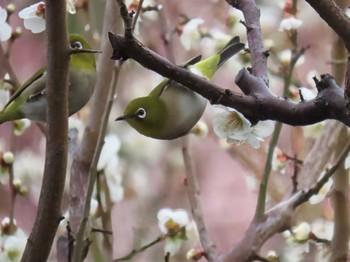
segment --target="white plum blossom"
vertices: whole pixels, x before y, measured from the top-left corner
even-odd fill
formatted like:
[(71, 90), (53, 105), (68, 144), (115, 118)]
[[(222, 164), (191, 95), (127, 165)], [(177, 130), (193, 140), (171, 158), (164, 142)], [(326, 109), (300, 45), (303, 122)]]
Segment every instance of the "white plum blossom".
[(183, 27), (181, 37), (180, 35), (180, 40), (185, 49), (188, 50), (196, 48), (199, 46), (201, 39), (200, 25), (204, 24), (204, 20), (200, 18), (196, 18), (189, 20)]
[(345, 169), (349, 169), (350, 165), (350, 155), (349, 153), (345, 160), (344, 165)]
[(284, 18), (281, 22), (279, 26), (279, 31), (285, 31), (296, 30), (302, 26), (303, 21), (294, 17), (290, 17), (288, 18)]
[(283, 169), (285, 168), (287, 160), (287, 158), (285, 154), (280, 148), (276, 147), (274, 151), (272, 162), (272, 170), (276, 171), (278, 170), (282, 173), (280, 174), (284, 174)]
[(19, 119), (14, 121), (14, 133), (16, 136), (20, 136), (24, 133), (26, 129), (30, 127), (31, 123), (32, 122), (28, 119)]
[[(292, 51), (289, 49), (279, 52), (278, 56), (280, 60), (283, 65), (288, 66), (290, 64), (292, 57)], [(301, 65), (305, 62), (305, 58), (304, 55), (301, 55), (298, 59), (296, 63), (295, 64), (296, 67)]]
[(312, 228), (312, 232), (318, 237), (324, 239), (331, 240), (333, 236), (334, 232), (334, 223), (333, 221), (329, 221), (322, 219), (318, 219), (314, 221), (313, 221), (311, 226)]
[(146, 18), (153, 21), (157, 19), (158, 17), (158, 12), (156, 11), (162, 8), (162, 5), (158, 4), (157, 3), (155, 0), (144, 0), (143, 3), (143, 5), (145, 8), (150, 7), (154, 9), (156, 9), (154, 10), (150, 10), (142, 13), (142, 17)]
[[(310, 197), (309, 202), (309, 203), (313, 205), (316, 204), (320, 203), (328, 194), (332, 188), (333, 184), (334, 183), (332, 178), (329, 178), (327, 182), (323, 185), (318, 193)], [(318, 180), (320, 180), (324, 173), (322, 173), (319, 178)]]
[[(10, 94), (8, 90), (4, 89), (0, 89), (0, 107), (3, 108), (6, 104), (10, 97)], [(0, 34), (2, 33), (1, 30), (2, 30), (0, 27)], [(0, 26), (1, 28), (1, 24)], [(1, 35), (0, 37), (1, 39)], [(0, 84), (1, 86), (1, 82)]]
[(303, 254), (308, 253), (309, 251), (309, 238), (311, 231), (311, 227), (308, 223), (304, 222), (303, 222), (298, 225), (292, 228), (292, 230), (288, 230), (283, 232), (282, 234), (286, 240), (288, 244), (286, 248), (285, 249), (285, 253), (289, 255), (287, 256), (293, 258), (293, 260), (286, 260), (289, 261), (302, 261)]
[(210, 30), (209, 33), (211, 37), (215, 42), (215, 44), (216, 50), (219, 50), (223, 48), (232, 38), (232, 36), (216, 28), (214, 28)]
[(205, 254), (205, 252), (203, 250), (196, 248), (197, 249), (193, 248), (189, 250), (188, 250), (186, 254), (186, 259), (192, 261), (197, 261), (201, 259)]
[(159, 211), (157, 215), (158, 221), (158, 225), (162, 233), (170, 235), (165, 240), (164, 254), (169, 253), (171, 257), (178, 252), (181, 247), (182, 243), (186, 240), (194, 241), (198, 241), (198, 231), (196, 225), (194, 221), (190, 221), (189, 216), (187, 211), (183, 209), (177, 209), (173, 210), (169, 208), (164, 208)]
[(10, 224), (10, 220), (7, 216), (1, 221), (0, 248), (0, 261), (4, 261), (19, 262), (22, 256), (25, 246), (27, 242), (27, 237), (23, 230), (16, 227), (16, 221), (14, 221), (14, 230), (12, 231), (9, 230)]
[(325, 126), (326, 121), (323, 121), (312, 125), (304, 126), (302, 127), (303, 133), (306, 138), (314, 139), (318, 138), (321, 133), (323, 130)]
[(306, 222), (302, 222), (297, 226), (292, 228), (293, 237), (296, 242), (304, 242), (308, 240), (309, 238), (310, 232), (311, 234), (311, 229), (310, 224)]
[(202, 120), (199, 120), (193, 128), (192, 128), (190, 132), (195, 135), (199, 137), (205, 137), (207, 136), (209, 131), (208, 128), (207, 124)]
[[(46, 30), (45, 14), (46, 4), (42, 1), (39, 2), (23, 9), (18, 13), (18, 16), (24, 20), (24, 27), (28, 30), (29, 30), (33, 33), (40, 33)], [(66, 3), (66, 8), (67, 12), (71, 14), (75, 14), (76, 13), (75, 4), (76, 0), (67, 0)]]
[(280, 261), (279, 257), (275, 251), (273, 250), (271, 250), (267, 253), (266, 257), (268, 260), (269, 261), (273, 261), (271, 262), (276, 261)]
[(121, 145), (120, 140), (117, 135), (111, 134), (106, 136), (104, 140), (104, 144), (100, 154), (100, 157), (97, 166), (97, 170), (100, 171), (106, 168), (113, 156), (117, 155)]
[(122, 178), (121, 174), (119, 174), (118, 170), (119, 162), (119, 158), (117, 154), (120, 148), (121, 144), (119, 139), (115, 134), (110, 134), (105, 137), (105, 143), (102, 149), (97, 167), (97, 171), (104, 171), (110, 194), (111, 202), (117, 202), (123, 199), (124, 195), (124, 189), (122, 186)]
[(13, 164), (14, 158), (14, 154), (10, 151), (8, 151), (3, 154), (3, 159), (6, 164)]
[(66, 0), (66, 8), (67, 12), (71, 14), (75, 14), (76, 13), (76, 9), (75, 6), (76, 0)]
[(7, 20), (7, 15), (8, 17), (7, 11), (0, 6), (0, 41), (6, 41), (11, 37), (12, 29), (10, 25), (6, 22)]
[(96, 215), (98, 210), (98, 202), (95, 198), (91, 198), (90, 205), (90, 216), (92, 216), (92, 217)]
[(252, 125), (250, 121), (244, 117), (241, 113), (232, 108), (225, 107), (220, 105), (214, 105), (213, 108), (214, 109), (213, 124), (214, 131), (219, 138), (225, 138), (228, 143), (232, 143), (238, 145), (246, 143), (257, 149), (260, 148), (260, 141), (263, 141), (263, 138), (269, 136), (272, 132), (274, 128), (274, 122), (269, 120), (265, 121), (259, 121), (256, 125)]
[(45, 31), (46, 27), (45, 18), (45, 2), (41, 1), (28, 7), (21, 10), (18, 14), (18, 16), (24, 20), (24, 27), (29, 30), (33, 33), (40, 33), (44, 31)]
[(304, 87), (300, 87), (299, 89), (302, 95), (305, 100), (311, 100), (315, 98), (317, 94), (317, 89), (315, 88), (312, 89)]

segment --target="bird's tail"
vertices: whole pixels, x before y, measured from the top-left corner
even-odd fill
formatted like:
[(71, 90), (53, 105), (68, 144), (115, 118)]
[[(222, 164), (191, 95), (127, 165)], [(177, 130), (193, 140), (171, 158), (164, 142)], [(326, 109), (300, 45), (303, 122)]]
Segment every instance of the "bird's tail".
[(219, 67), (224, 63), (230, 58), (243, 49), (244, 49), (245, 46), (246, 45), (240, 42), (240, 38), (237, 36), (234, 37), (217, 53), (220, 54), (220, 60), (217, 67)]

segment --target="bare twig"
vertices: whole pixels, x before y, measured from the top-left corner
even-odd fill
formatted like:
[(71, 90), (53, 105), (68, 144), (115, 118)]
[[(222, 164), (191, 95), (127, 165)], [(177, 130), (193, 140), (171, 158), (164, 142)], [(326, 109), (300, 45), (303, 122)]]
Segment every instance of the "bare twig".
[(238, 261), (243, 262), (251, 261), (259, 253), (260, 249), (265, 242), (276, 233), (281, 232), (291, 227), (291, 222), (296, 208), (310, 199), (312, 195), (317, 194), (322, 187), (339, 167), (349, 152), (350, 146), (350, 142), (342, 152), (340, 157), (330, 169), (318, 182), (314, 184), (306, 191), (299, 191), (287, 200), (277, 205), (265, 213), (264, 219), (257, 220), (253, 220), (241, 241), (227, 253), (221, 255), (217, 261), (222, 262)]
[(326, 245), (329, 246), (331, 245), (331, 241), (330, 241), (327, 239), (320, 238), (315, 235), (315, 234), (311, 232), (309, 235), (309, 240), (313, 241), (317, 243), (321, 243)]
[(309, 100), (303, 103), (296, 103), (284, 98), (277, 97), (268, 90), (263, 82), (252, 75), (245, 68), (239, 72), (236, 78), (236, 82), (243, 92), (250, 90), (254, 87), (254, 95), (242, 95), (223, 88), (198, 76), (191, 73), (187, 70), (173, 64), (159, 55), (143, 46), (135, 39), (126, 39), (125, 37), (111, 33), (108, 34), (113, 47), (113, 59), (125, 59), (130, 58), (135, 60), (145, 67), (155, 71), (162, 75), (186, 86), (196, 92), (205, 97), (214, 104), (219, 103), (226, 106), (234, 108), (242, 113), (249, 119), (253, 121), (270, 119), (292, 125), (306, 125), (316, 123), (326, 119), (337, 119), (350, 127), (350, 114), (347, 114), (344, 101), (344, 93), (342, 89), (337, 86), (333, 78), (329, 75), (322, 75), (322, 79), (318, 84), (320, 91), (315, 99)]
[(91, 199), (95, 183), (97, 176), (97, 165), (104, 142), (105, 133), (106, 133), (109, 115), (111, 110), (114, 99), (116, 89), (120, 71), (122, 64), (119, 64), (115, 69), (113, 80), (110, 87), (105, 111), (104, 111), (96, 147), (92, 160), (89, 171), (89, 178), (88, 188), (86, 196), (83, 219), (81, 222), (76, 238), (76, 248), (74, 254), (74, 261), (81, 261), (82, 257), (84, 233), (85, 233), (86, 225), (89, 219), (90, 207)]
[(312, 195), (317, 194), (322, 187), (335, 172), (338, 169), (345, 159), (350, 149), (350, 144), (349, 142), (339, 155), (339, 157), (335, 163), (322, 177), (319, 181), (307, 190), (303, 191), (295, 202), (293, 207), (296, 207), (309, 200), (309, 199)]
[(262, 79), (266, 85), (268, 85), (267, 66), (267, 58), (266, 51), (263, 46), (263, 39), (261, 31), (260, 20), (260, 11), (257, 6), (254, 0), (226, 0), (231, 6), (238, 9), (242, 11), (245, 19), (245, 25), (247, 29), (247, 37), (249, 45), (249, 48), (252, 59), (252, 74), (258, 78)]
[(1, 67), (5, 69), (5, 71), (7, 71), (10, 77), (11, 82), (17, 89), (20, 85), (20, 84), (16, 75), (10, 62), (8, 57), (5, 52), (2, 45), (0, 43), (0, 63)]
[[(132, 38), (133, 28), (134, 30), (133, 23), (132, 14), (129, 13), (125, 4), (124, 0), (116, 0), (119, 6), (120, 10), (120, 14), (124, 22), (124, 34), (127, 39), (128, 39)], [(135, 22), (136, 24), (136, 20), (134, 20)]]
[(185, 136), (183, 139), (183, 145), (182, 150), (186, 173), (187, 181), (187, 187), (190, 204), (193, 217), (197, 225), (199, 233), (202, 246), (205, 253), (205, 257), (210, 261), (215, 261), (216, 256), (217, 256), (216, 252), (216, 248), (213, 242), (210, 237), (205, 225), (203, 214), (200, 201), (200, 193), (198, 181), (194, 169), (192, 161), (192, 157), (189, 148), (189, 137)]
[(297, 192), (298, 190), (298, 177), (299, 169), (299, 165), (298, 161), (297, 156), (295, 156), (293, 162), (293, 167), (292, 184), (292, 192), (293, 194)]
[[(331, 261), (344, 261), (348, 260), (348, 254), (349, 252), (348, 247), (350, 226), (349, 211), (349, 178), (348, 173), (345, 169), (344, 165), (340, 165), (334, 176), (334, 184), (332, 194), (332, 203), (334, 211), (334, 232), (331, 244)], [(338, 84), (343, 84), (345, 78), (346, 85), (345, 88), (345, 101), (348, 111), (350, 107), (349, 100), (350, 89), (349, 82), (349, 74), (345, 74), (345, 72), (350, 70), (349, 63), (332, 63), (332, 72)], [(344, 41), (338, 35), (334, 35), (332, 50), (332, 61), (339, 61), (347, 59), (347, 52)], [(335, 152), (334, 153), (335, 158), (338, 158), (344, 147), (344, 141), (349, 141), (349, 136), (345, 125), (341, 130), (338, 140)], [(336, 4), (345, 11), (348, 8), (349, 0), (335, 0)]]
[(10, 212), (9, 216), (10, 222), (9, 220), (11, 231), (11, 233), (15, 226), (14, 219), (15, 201), (17, 194), (17, 192), (14, 186), (14, 179), (13, 164), (10, 164), (8, 168), (9, 176), (9, 183), (11, 195), (10, 199)]
[(282, 126), (282, 123), (278, 122), (275, 124), (275, 128), (270, 142), (266, 160), (265, 165), (264, 172), (260, 185), (258, 198), (254, 219), (260, 220), (264, 218), (266, 200), (268, 181), (272, 166), (273, 157), (274, 151), (277, 145), (281, 130)]
[[(87, 198), (88, 185), (90, 180), (89, 174), (93, 174), (91, 178), (93, 181), (96, 173), (91, 173), (92, 168), (91, 164), (94, 157), (96, 161), (95, 149), (101, 147), (97, 145), (98, 138), (102, 123), (102, 117), (105, 111), (109, 92), (107, 87), (111, 86), (114, 62), (110, 60), (110, 55), (111, 49), (109, 43), (102, 38), (101, 48), (103, 52), (99, 57), (97, 63), (98, 73), (96, 84), (95, 91), (91, 100), (91, 113), (83, 136), (83, 140), (80, 149), (74, 156), (71, 171), (70, 196), (70, 224), (72, 228), (72, 233), (75, 237), (80, 227), (78, 250), (73, 256), (78, 259), (73, 261), (80, 261), (84, 248), (84, 233), (83, 229), (89, 214), (86, 210), (89, 209), (90, 202), (90, 198)], [(118, 26), (117, 5), (115, 0), (108, 0), (106, 3), (103, 30), (104, 35), (110, 30), (117, 30)], [(84, 223), (82, 228), (80, 223)]]
[(131, 26), (132, 30), (134, 31), (134, 30), (136, 26), (137, 21), (142, 9), (143, 0), (140, 0), (138, 4), (138, 7), (136, 12), (133, 18), (133, 20)]
[(350, 19), (340, 7), (334, 1), (330, 0), (325, 0), (321, 1), (317, 0), (306, 0), (314, 9), (327, 24), (342, 38), (347, 48), (348, 52), (350, 52), (350, 36), (348, 32), (350, 31)]
[(113, 262), (124, 261), (131, 259), (133, 257), (138, 254), (155, 245), (156, 244), (161, 242), (167, 238), (175, 235), (180, 232), (184, 230), (184, 228), (182, 227), (177, 230), (170, 232), (167, 234), (162, 235), (158, 237), (154, 240), (138, 248), (133, 249), (131, 252), (124, 256), (113, 260)]
[(113, 235), (113, 232), (108, 230), (100, 229), (96, 228), (92, 228), (92, 230), (90, 231), (95, 232), (109, 235)]

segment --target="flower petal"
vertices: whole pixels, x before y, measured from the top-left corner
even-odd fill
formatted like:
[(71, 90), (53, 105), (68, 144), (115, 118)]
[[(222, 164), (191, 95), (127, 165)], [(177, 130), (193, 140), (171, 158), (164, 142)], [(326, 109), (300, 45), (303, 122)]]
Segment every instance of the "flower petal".
[(0, 7), (0, 24), (1, 24), (5, 23), (8, 15), (6, 10), (4, 8)]
[(165, 242), (164, 253), (165, 254), (169, 253), (171, 255), (169, 256), (174, 256), (179, 250), (181, 248), (182, 240), (178, 239), (173, 239), (167, 238)]
[(0, 24), (0, 41), (6, 41), (11, 37), (12, 29), (10, 25), (6, 23), (1, 24), (1, 21)]
[(259, 121), (256, 125), (252, 126), (253, 130), (253, 134), (257, 136), (262, 138), (265, 137), (270, 136), (274, 129), (275, 122), (270, 120), (265, 120), (267, 121)]
[(29, 30), (33, 33), (40, 33), (44, 31), (45, 31), (46, 27), (45, 19), (40, 17), (36, 17), (32, 18), (28, 18), (24, 20), (24, 27)]

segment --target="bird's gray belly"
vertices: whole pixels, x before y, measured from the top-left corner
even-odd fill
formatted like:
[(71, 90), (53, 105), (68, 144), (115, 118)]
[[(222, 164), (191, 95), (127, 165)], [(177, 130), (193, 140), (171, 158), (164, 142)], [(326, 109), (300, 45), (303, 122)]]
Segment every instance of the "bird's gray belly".
[(185, 134), (189, 132), (202, 116), (205, 109), (207, 100), (203, 97), (187, 88), (181, 85), (177, 85), (176, 87), (165, 90), (165, 94), (162, 94), (161, 97), (167, 105), (173, 105), (168, 108), (168, 116), (166, 127), (171, 138), (176, 138)]
[[(87, 75), (81, 74), (71, 73), (69, 77), (69, 102), (69, 116), (75, 113), (81, 109), (89, 100), (93, 92), (95, 83), (95, 75)], [(46, 116), (47, 102), (46, 91), (42, 95), (38, 95), (35, 99), (28, 99), (26, 103), (21, 106), (21, 110), (27, 118), (36, 121), (46, 122)]]

